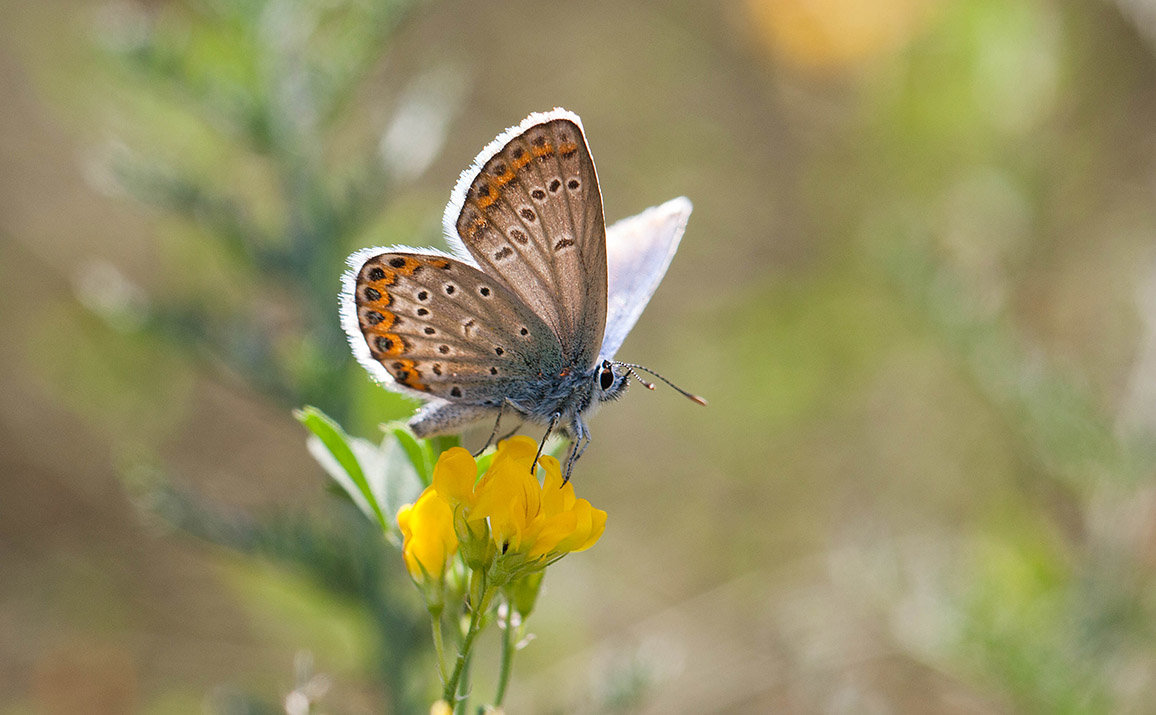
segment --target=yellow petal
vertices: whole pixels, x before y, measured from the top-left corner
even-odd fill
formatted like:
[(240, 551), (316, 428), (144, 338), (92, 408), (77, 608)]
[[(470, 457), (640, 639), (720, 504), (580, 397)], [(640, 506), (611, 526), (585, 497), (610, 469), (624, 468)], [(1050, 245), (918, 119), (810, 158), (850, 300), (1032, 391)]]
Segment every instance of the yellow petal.
[(570, 509), (575, 501), (574, 491), (572, 483), (563, 483), (560, 467), (558, 460), (549, 456), (545, 456), (539, 461), (545, 472), (544, 484), (542, 488), (543, 500), (543, 513), (547, 516), (551, 516), (561, 513)]
[(555, 547), (555, 551), (561, 553), (581, 551), (593, 545), (601, 535), (605, 527), (605, 512), (592, 508), (588, 501), (583, 499), (577, 501), (574, 509), (568, 512), (574, 516), (575, 524), (573, 530)]
[(452, 503), (470, 503), (473, 494), (477, 473), (476, 462), (468, 451), (460, 447), (454, 447), (441, 454), (435, 466), (432, 480), (434, 489)]
[(400, 530), (405, 538), (408, 538), (412, 532), (411, 523), (413, 504), (402, 505), (397, 514), (397, 519)]
[[(535, 535), (532, 546), (529, 550), (529, 556), (534, 557), (557, 551), (562, 554), (570, 549), (558, 549), (559, 544), (572, 536), (578, 524), (576, 515), (572, 512), (566, 512), (540, 521), (541, 526)], [(585, 532), (581, 537), (585, 539)]]
[(522, 464), (524, 469), (528, 472), (531, 463), (538, 451), (538, 445), (532, 438), (522, 435), (517, 435), (506, 440), (499, 442), (492, 466), (499, 466), (506, 462)]
[(477, 486), (474, 506), (470, 513), (475, 517), (480, 516), (490, 517), (492, 529), (495, 522), (509, 522), (517, 524), (518, 529), (524, 529), (541, 510), (541, 487), (528, 468), (536, 452), (536, 446), (531, 438), (519, 436), (499, 443), (498, 451), (490, 467)]
[[(605, 529), (607, 518), (607, 513), (603, 510), (590, 507), (591, 524), (589, 533), (585, 541), (573, 549), (573, 553), (585, 550), (591, 547), (599, 540)], [(579, 500), (585, 502), (589, 507), (589, 503), (585, 500)]]
[(410, 573), (416, 580), (423, 581), (428, 576), (439, 580), (445, 570), (447, 561), (457, 549), (458, 541), (453, 529), (453, 512), (448, 502), (432, 489), (427, 489), (412, 507), (404, 507), (398, 512), (399, 525), (405, 538), (403, 546), (403, 557)]
[[(399, 528), (405, 538), (409, 538), (412, 533), (413, 516), (414, 512), (415, 504), (407, 504), (400, 507), (396, 516)], [(419, 502), (434, 491), (432, 487), (427, 487), (418, 498)]]
[(489, 518), (493, 521), (510, 521), (515, 513), (521, 514), (524, 520), (526, 497), (525, 486), (508, 471), (498, 474), (490, 471), (479, 484), (477, 493), (470, 514), (471, 519), (482, 518)]

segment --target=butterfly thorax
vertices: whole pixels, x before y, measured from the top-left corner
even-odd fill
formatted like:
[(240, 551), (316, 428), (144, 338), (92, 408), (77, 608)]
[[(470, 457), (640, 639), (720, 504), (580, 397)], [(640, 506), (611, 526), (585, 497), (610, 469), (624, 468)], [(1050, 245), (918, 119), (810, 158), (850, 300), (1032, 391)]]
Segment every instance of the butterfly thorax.
[(592, 406), (595, 388), (595, 368), (577, 369), (570, 367), (564, 367), (552, 376), (544, 376), (538, 383), (524, 383), (511, 385), (507, 400), (516, 410), (532, 421), (547, 423), (556, 415), (561, 415), (563, 419), (569, 416), (584, 413)]

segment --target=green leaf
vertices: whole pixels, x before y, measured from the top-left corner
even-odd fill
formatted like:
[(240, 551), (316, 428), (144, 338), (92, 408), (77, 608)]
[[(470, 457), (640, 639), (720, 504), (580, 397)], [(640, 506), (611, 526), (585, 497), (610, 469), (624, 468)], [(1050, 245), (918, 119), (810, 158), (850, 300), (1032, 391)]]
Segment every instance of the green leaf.
[(350, 443), (350, 439), (337, 423), (315, 407), (308, 406), (294, 412), (294, 416), (316, 437), (353, 483), (371, 509), (383, 531), (389, 533), (390, 527), (372, 490)]
[(410, 430), (401, 423), (392, 423), (385, 426), (385, 431), (396, 439), (404, 451), (424, 485), (430, 484), (432, 480), (433, 458), (427, 441), (417, 439)]
[(460, 446), (461, 438), (458, 434), (431, 437), (427, 441), (432, 449), (434, 455), (439, 455), (443, 452), (453, 447)]

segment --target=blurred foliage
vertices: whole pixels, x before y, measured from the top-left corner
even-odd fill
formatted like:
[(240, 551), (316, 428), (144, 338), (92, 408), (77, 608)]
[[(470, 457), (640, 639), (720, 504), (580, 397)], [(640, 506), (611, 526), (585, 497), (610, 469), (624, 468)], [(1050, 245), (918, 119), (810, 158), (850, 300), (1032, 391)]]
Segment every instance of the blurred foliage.
[[(108, 146), (96, 175), (112, 189), (178, 220), (165, 268), (183, 289), (159, 296), (130, 327), (144, 340), (159, 339), (219, 366), (286, 407), (313, 401), (337, 415), (350, 416), (355, 406), (353, 386), (365, 378), (350, 360), (345, 336), (336, 319), (336, 293), (344, 257), (361, 241), (397, 242), (377, 229), (396, 186), (415, 176), (437, 154), (455, 99), (454, 85), (435, 75), (417, 79), (418, 89), (401, 98), (391, 123), (376, 129), (359, 116), (357, 98), (411, 4), (407, 1), (343, 0), (322, 3), (291, 0), (205, 1), (147, 7), (123, 4), (105, 7), (98, 36), (123, 90), (112, 121), (122, 138)], [(150, 511), (186, 532), (254, 558), (279, 563), (368, 614), (374, 644), (367, 654), (392, 712), (415, 712), (433, 699), (413, 665), (428, 667), (428, 627), (392, 551), (341, 504), (325, 515), (229, 515), (204, 498), (161, 480), (134, 484)], [(360, 390), (371, 400), (374, 421), (405, 410), (405, 400), (377, 391)], [(216, 705), (227, 712), (274, 706), (237, 691)], [(269, 609), (272, 571), (253, 581), (251, 601)], [(335, 610), (318, 602), (310, 617), (330, 623)], [(121, 300), (103, 312), (111, 319), (131, 307)]]
[[(143, 328), (220, 363), (251, 385), (289, 406), (312, 402), (339, 416), (350, 413), (353, 396), (346, 338), (333, 318), (337, 282), (345, 257), (388, 211), (394, 187), (419, 172), (437, 151), (456, 95), (452, 83), (433, 76), (416, 78), (417, 91), (402, 99), (390, 125), (369, 131), (356, 105), (358, 95), (412, 2), (355, 0), (322, 3), (291, 0), (207, 1), (150, 8), (124, 4), (106, 7), (98, 37), (123, 82), (111, 123), (121, 138), (108, 146), (98, 173), (111, 188), (185, 221), (164, 268), (183, 289), (150, 305)], [(400, 139), (395, 136), (398, 125), (425, 124), (425, 135)]]
[[(298, 576), (288, 577), (250, 563), (235, 569), (233, 583), (265, 613), (297, 616), (286, 623), (293, 637), (311, 645), (310, 649), (324, 656), (330, 668), (338, 666), (353, 653), (365, 660), (346, 664), (354, 670), (369, 662), (383, 687), (392, 712), (416, 711), (432, 700), (437, 689), (426, 682), (429, 669), (428, 625), (423, 608), (403, 572), (396, 568), (397, 552), (363, 516), (347, 502), (340, 502), (323, 518), (292, 514), (268, 514), (258, 518), (239, 513), (229, 514), (190, 491), (160, 484), (147, 491), (148, 509), (172, 526), (246, 556), (285, 566)], [(261, 703), (258, 697), (237, 692), (236, 696)], [(320, 591), (310, 599), (311, 588)], [(325, 643), (340, 641), (327, 649)]]
[[(1071, 86), (1088, 79), (1078, 70), (1088, 49), (1067, 41), (1077, 20), (1046, 4), (977, 0), (945, 5), (932, 28), (902, 56), (903, 74), (881, 72), (881, 82), (869, 88), (858, 151), (871, 152), (867, 171), (842, 178), (848, 204), (835, 231), (851, 230), (869, 266), (889, 282), (899, 300), (987, 402), (1019, 460), (1025, 490), (1022, 502), (1006, 504), (986, 520), (964, 527), (956, 571), (941, 582), (942, 609), (953, 616), (931, 656), (1006, 693), (1017, 709), (1044, 712), (1140, 711), (1156, 684), (1142, 674), (1156, 672), (1156, 603), (1149, 548), (1142, 534), (1127, 534), (1137, 502), (1149, 502), (1156, 465), (1156, 440), (1149, 426), (1127, 425), (1111, 412), (1076, 366), (1024, 335), (1024, 316), (1015, 292), (1052, 243), (1070, 240), (1064, 225), (1050, 225), (1071, 193), (1096, 194), (1094, 174), (1078, 180), (1079, 169), (1064, 163), (1086, 161), (1082, 151), (1057, 151), (1057, 147), (1096, 147), (1104, 141), (1103, 124), (1057, 121), (1057, 115), (1081, 116), (1089, 107), (1059, 105), (1087, 95)], [(814, 175), (815, 198), (825, 205), (830, 174)]]

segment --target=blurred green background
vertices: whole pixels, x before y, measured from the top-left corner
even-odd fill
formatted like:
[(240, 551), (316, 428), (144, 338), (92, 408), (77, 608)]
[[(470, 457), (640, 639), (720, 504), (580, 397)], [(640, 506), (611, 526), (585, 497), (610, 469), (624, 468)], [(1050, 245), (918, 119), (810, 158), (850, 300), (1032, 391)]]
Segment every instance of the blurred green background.
[(400, 615), (421, 608), (397, 556), (329, 491), (289, 410), (310, 402), (366, 438), (413, 406), (371, 385), (349, 354), (337, 323), (336, 297), (345, 254), (365, 245), (439, 243), (441, 210), (457, 175), (489, 139), (530, 112), (563, 105), (583, 116), (610, 222), (682, 194), (696, 207), (673, 267), (619, 357), (649, 365), (712, 402), (704, 411), (670, 392), (637, 390), (593, 420), (594, 443), (574, 474), (579, 494), (610, 513), (598, 547), (552, 566), (510, 689), (509, 712), (1151, 712), (1156, 693), (1156, 105), (1156, 12), (1137, 0), (792, 0), (542, 3), (243, 0), (3, 2), (0, 55), (0, 603), (0, 712), (277, 712), (291, 692), (308, 694), (320, 712), (404, 711), (428, 700), (427, 626)]

